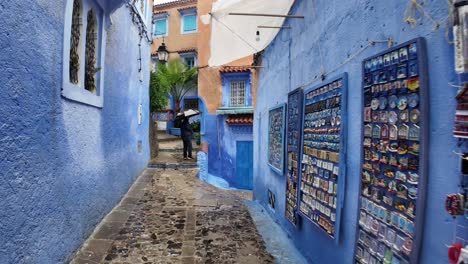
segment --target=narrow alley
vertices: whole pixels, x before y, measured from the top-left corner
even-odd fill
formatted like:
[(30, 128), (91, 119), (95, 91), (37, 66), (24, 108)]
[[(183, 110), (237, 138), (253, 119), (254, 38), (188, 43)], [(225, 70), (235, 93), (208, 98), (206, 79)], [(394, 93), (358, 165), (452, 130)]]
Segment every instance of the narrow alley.
[[(160, 135), (160, 153), (157, 158), (151, 161), (147, 170), (142, 173), (119, 204), (109, 213), (78, 252), (71, 263), (80, 264), (105, 263), (103, 264), (132, 263), (244, 263), (248, 264), (267, 263), (306, 263), (286, 236), (261, 208), (253, 203), (246, 206), (245, 202), (252, 199), (252, 193), (248, 191), (234, 190), (222, 190), (198, 180), (195, 161), (182, 160), (181, 140), (177, 137)], [(269, 226), (269, 232), (275, 235), (273, 247), (291, 248), (288, 250), (270, 249), (275, 255), (270, 254), (250, 214), (262, 220), (261, 224)]]

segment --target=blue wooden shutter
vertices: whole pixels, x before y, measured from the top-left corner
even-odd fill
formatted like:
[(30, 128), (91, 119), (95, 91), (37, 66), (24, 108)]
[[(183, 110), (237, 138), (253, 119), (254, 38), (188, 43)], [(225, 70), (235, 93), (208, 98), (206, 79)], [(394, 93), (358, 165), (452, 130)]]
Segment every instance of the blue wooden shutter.
[(164, 19), (160, 20), (156, 20), (155, 26), (155, 30), (154, 35), (158, 36), (165, 35), (166, 35), (167, 23), (167, 19)]
[(195, 15), (188, 15), (183, 17), (184, 21), (183, 30), (185, 32), (191, 32), (196, 31), (196, 20), (197, 16)]

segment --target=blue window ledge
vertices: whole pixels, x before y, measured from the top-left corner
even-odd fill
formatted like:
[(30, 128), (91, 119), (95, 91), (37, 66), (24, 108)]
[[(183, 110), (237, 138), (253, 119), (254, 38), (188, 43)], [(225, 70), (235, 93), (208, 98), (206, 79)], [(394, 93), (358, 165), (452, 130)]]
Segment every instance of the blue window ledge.
[(221, 107), (217, 109), (216, 114), (220, 115), (239, 114), (252, 114), (254, 113), (254, 109), (252, 106), (249, 106), (245, 107)]

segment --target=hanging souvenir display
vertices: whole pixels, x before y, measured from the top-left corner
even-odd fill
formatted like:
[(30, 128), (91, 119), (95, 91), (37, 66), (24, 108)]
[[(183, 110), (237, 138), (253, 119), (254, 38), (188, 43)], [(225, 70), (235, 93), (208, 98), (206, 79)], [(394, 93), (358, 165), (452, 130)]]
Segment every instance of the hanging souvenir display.
[[(303, 124), (301, 174), (299, 196), (299, 213), (315, 224), (337, 242), (339, 238), (339, 234), (342, 200), (344, 196), (344, 186), (345, 168), (344, 164), (345, 156), (345, 145), (342, 139), (346, 132), (346, 111), (347, 75), (345, 74), (324, 85), (307, 90), (304, 94), (304, 117)], [(378, 132), (380, 138), (381, 129), (375, 132), (371, 126), (366, 133), (371, 136)], [(369, 106), (368, 113), (372, 107), (378, 109), (381, 102), (377, 101), (372, 102), (373, 106)]]
[(297, 208), (298, 204), (297, 200), (298, 190), (298, 185), (300, 170), (300, 149), (301, 139), (302, 121), (303, 99), (303, 92), (302, 87), (289, 93), (288, 97), (287, 120), (287, 170), (286, 193), (286, 208), (285, 213), (286, 219), (294, 225), (297, 225)]
[[(422, 232), (421, 218), (423, 218), (425, 182), (425, 154), (422, 150), (426, 145), (425, 128), (427, 127), (425, 103), (426, 97), (426, 81), (424, 45), (421, 38), (401, 45), (381, 54), (363, 61), (363, 155), (359, 213), (355, 259), (355, 263), (418, 263), (418, 237)], [(378, 62), (382, 57), (383, 65), (374, 62)]]
[(269, 129), (268, 146), (268, 163), (272, 170), (282, 175), (284, 170), (284, 147), (285, 115), (285, 104), (282, 104), (273, 108), (269, 112), (269, 124), (268, 131)]

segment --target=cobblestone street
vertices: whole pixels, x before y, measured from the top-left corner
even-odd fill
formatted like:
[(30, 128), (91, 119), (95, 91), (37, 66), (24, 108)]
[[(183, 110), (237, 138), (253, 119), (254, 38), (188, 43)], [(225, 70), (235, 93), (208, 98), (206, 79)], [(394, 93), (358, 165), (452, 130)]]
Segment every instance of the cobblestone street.
[(166, 170), (148, 169), (139, 178), (121, 202), (103, 221), (75, 257), (72, 263), (213, 263), (273, 263), (273, 258), (266, 250), (262, 239), (257, 230), (241, 197), (236, 192), (220, 190), (198, 180), (195, 176), (197, 170)]

